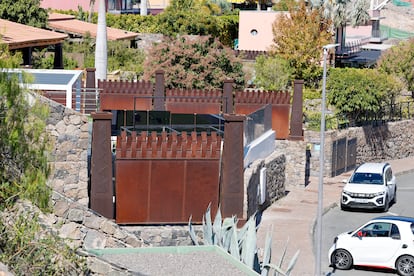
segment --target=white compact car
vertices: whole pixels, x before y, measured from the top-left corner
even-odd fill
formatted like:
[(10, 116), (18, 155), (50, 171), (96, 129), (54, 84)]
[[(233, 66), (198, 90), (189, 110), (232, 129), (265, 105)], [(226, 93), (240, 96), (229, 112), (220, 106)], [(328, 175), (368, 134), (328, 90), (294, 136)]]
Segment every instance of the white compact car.
[(385, 212), (389, 210), (389, 205), (396, 202), (396, 191), (397, 193), (396, 177), (393, 175), (391, 167), (389, 163), (365, 163), (356, 168), (344, 187), (342, 192), (340, 205), (342, 210), (353, 208), (360, 208), (379, 209)]
[(375, 268), (390, 269), (396, 270), (399, 275), (410, 276), (414, 276), (414, 218), (397, 216), (386, 216), (373, 219), (362, 226), (353, 231), (343, 233), (334, 238), (334, 242), (329, 251), (329, 259), (331, 266), (337, 269), (350, 269), (353, 265), (360, 266), (367, 266)]

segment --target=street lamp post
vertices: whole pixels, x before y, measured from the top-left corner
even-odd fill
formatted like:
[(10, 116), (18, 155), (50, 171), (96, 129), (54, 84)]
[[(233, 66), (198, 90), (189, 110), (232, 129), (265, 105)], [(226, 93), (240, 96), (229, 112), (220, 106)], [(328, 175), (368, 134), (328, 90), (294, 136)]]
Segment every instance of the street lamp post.
[(329, 44), (324, 46), (323, 47), (323, 80), (322, 93), (321, 114), (320, 137), (320, 154), (319, 175), (318, 196), (317, 219), (317, 229), (316, 244), (317, 248), (316, 253), (316, 257), (315, 276), (321, 276), (321, 259), (322, 237), (322, 223), (323, 201), (323, 188), (324, 166), (324, 155), (325, 133), (325, 114), (326, 92), (326, 70), (327, 57), (329, 49), (334, 48), (340, 44)]

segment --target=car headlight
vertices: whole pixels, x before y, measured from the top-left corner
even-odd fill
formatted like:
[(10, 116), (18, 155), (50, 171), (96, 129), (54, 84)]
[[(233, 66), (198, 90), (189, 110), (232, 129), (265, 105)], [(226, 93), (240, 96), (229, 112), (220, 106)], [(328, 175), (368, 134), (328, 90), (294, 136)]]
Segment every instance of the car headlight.
[(376, 196), (380, 196), (385, 194), (385, 191), (382, 191), (380, 192), (375, 193), (372, 195)]
[(343, 193), (346, 195), (351, 196), (354, 194), (348, 191), (346, 191), (344, 189)]

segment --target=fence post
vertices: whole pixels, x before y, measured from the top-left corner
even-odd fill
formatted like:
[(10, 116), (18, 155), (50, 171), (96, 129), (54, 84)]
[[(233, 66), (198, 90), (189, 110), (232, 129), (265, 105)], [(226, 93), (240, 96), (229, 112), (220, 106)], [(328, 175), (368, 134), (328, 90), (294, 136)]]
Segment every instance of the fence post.
[(223, 113), (232, 114), (233, 114), (234, 110), (233, 109), (233, 87), (234, 81), (231, 79), (226, 79), (225, 81), (224, 79), (223, 90), (223, 94), (225, 101), (225, 102), (223, 106)]
[(63, 60), (63, 56), (62, 43), (58, 43), (54, 45), (55, 50), (54, 51), (54, 69), (64, 69)]
[(114, 218), (114, 211), (113, 198), (114, 194), (113, 190), (112, 161), (111, 138), (111, 128), (112, 112), (92, 112), (91, 115), (93, 119), (92, 141), (91, 162), (90, 208), (107, 218), (112, 219)]
[(244, 188), (243, 165), (243, 131), (245, 116), (224, 114), (225, 121), (224, 132), (224, 142), (222, 160), (222, 175), (220, 193), (220, 204), (223, 217), (230, 217), (235, 214), (239, 218), (244, 218), (243, 205), (244, 207)]
[(303, 117), (303, 85), (304, 81), (302, 80), (294, 80), (294, 89), (292, 105), (290, 125), (290, 131), (289, 140), (304, 140), (302, 125)]
[(164, 111), (165, 109), (165, 86), (164, 71), (162, 70), (158, 70), (154, 73), (156, 74), (155, 78), (155, 82), (154, 101), (154, 105), (153, 109), (156, 111)]
[(86, 68), (86, 81), (85, 88), (96, 88), (95, 71), (97, 70), (94, 68)]

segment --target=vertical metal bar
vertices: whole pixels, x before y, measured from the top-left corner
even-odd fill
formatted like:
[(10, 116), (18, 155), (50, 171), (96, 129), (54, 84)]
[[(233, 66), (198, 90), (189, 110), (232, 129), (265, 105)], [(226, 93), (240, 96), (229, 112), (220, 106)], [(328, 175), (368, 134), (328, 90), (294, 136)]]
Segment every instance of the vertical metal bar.
[(322, 223), (323, 201), (323, 187), (324, 165), (324, 157), (325, 135), (325, 114), (326, 92), (326, 67), (328, 51), (330, 48), (334, 48), (339, 44), (330, 44), (323, 47), (323, 76), (322, 97), (321, 116), (320, 139), (320, 153), (319, 176), (318, 197), (317, 220), (317, 235), (316, 239), (317, 251), (316, 258), (315, 275), (317, 276), (321, 275), (321, 262), (322, 240)]

